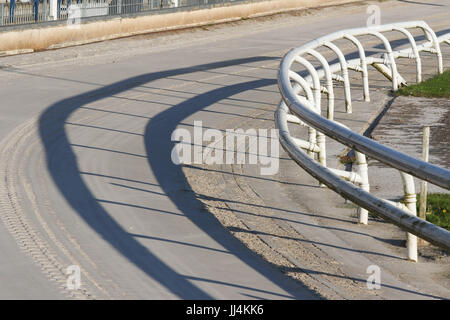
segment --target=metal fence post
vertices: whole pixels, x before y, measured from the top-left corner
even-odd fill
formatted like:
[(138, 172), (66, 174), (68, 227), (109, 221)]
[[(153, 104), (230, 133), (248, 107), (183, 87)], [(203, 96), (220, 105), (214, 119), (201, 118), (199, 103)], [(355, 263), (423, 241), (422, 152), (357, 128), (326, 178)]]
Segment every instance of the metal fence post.
[[(417, 199), (413, 177), (410, 175), (403, 172), (400, 172), (403, 184), (404, 190), (404, 201), (407, 208), (413, 216), (417, 215), (416, 203)], [(418, 240), (416, 235), (407, 232), (407, 256), (408, 260), (416, 262), (418, 261), (417, 244)]]
[(48, 19), (48, 11), (47, 4), (48, 0), (43, 0), (43, 14), (42, 21), (47, 21)]
[[(427, 181), (422, 180), (420, 184), (420, 198), (419, 213), (419, 217), (426, 220), (427, 200)], [(429, 146), (430, 130), (430, 126), (425, 126), (423, 129), (422, 153), (422, 159), (425, 163), (429, 161)], [(428, 242), (420, 238), (418, 244), (421, 246), (427, 245)]]
[[(426, 220), (426, 215), (427, 193), (427, 182), (423, 180), (422, 179), (420, 186), (420, 200), (419, 217)], [(426, 125), (423, 129), (423, 141), (422, 160), (428, 163), (429, 159), (429, 147), (430, 127)]]
[(2, 3), (0, 3), (0, 26), (3, 26), (4, 24), (4, 4)]
[(58, 5), (57, 0), (49, 0), (49, 20), (57, 20), (58, 18)]
[[(360, 176), (362, 180), (361, 187), (364, 191), (370, 192), (370, 187), (368, 175), (368, 167), (367, 160), (365, 155), (359, 152), (355, 152), (357, 165), (357, 172)], [(368, 223), (368, 210), (361, 207), (358, 207), (357, 211), (358, 215), (358, 222), (361, 224), (367, 225)]]

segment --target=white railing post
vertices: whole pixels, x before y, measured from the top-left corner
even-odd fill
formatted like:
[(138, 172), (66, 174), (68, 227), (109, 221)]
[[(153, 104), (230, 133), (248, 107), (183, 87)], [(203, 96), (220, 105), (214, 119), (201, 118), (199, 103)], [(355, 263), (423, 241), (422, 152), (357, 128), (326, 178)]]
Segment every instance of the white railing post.
[[(290, 73), (290, 78), (296, 82), (298, 83), (299, 87), (303, 89), (304, 92), (306, 92), (308, 101), (311, 103), (315, 103), (315, 99), (310, 87), (310, 84), (306, 82), (303, 78), (296, 73), (292, 71)], [(313, 127), (309, 126), (308, 127), (309, 144), (314, 145), (316, 144), (316, 131)], [(308, 154), (311, 158), (315, 158), (315, 154), (314, 151), (310, 150), (309, 149)], [(315, 105), (313, 108), (315, 109)]]
[[(319, 114), (321, 114), (321, 89), (320, 80), (316, 70), (312, 64), (307, 60), (301, 57), (297, 57), (294, 61), (306, 67), (311, 76), (313, 81), (314, 99), (315, 111)], [(325, 136), (320, 132), (315, 130), (310, 132), (311, 135), (315, 134), (316, 136), (310, 143), (316, 142), (320, 150), (318, 154), (319, 163), (326, 167), (326, 157), (325, 140)], [(313, 151), (312, 153), (313, 157), (314, 155)]]
[[(357, 169), (357, 172), (361, 178), (362, 182), (361, 184), (361, 188), (365, 191), (370, 192), (370, 187), (368, 177), (368, 167), (365, 155), (359, 152), (355, 152)], [(358, 215), (359, 223), (365, 225), (369, 224), (368, 223), (368, 210), (361, 207), (358, 207)]]
[[(426, 220), (426, 216), (427, 194), (427, 182), (423, 180), (421, 180), (420, 189), (420, 198), (419, 217), (425, 220)], [(430, 131), (430, 127), (426, 125), (423, 129), (422, 150), (422, 160), (426, 162), (430, 161), (429, 160), (429, 145)]]
[(422, 81), (421, 70), (421, 61), (419, 52), (417, 48), (416, 42), (414, 38), (410, 32), (403, 28), (399, 27), (393, 29), (396, 30), (406, 35), (411, 45), (412, 54), (413, 56), (416, 60), (416, 82), (419, 83)]
[(357, 47), (359, 52), (360, 60), (360, 66), (362, 70), (363, 87), (364, 99), (367, 102), (371, 101), (370, 100), (369, 86), (368, 77), (368, 72), (366, 58), (365, 51), (361, 43), (357, 39), (357, 38), (351, 35), (347, 34), (343, 37), (354, 43)]
[(342, 52), (337, 46), (330, 42), (325, 42), (324, 45), (325, 46), (332, 50), (338, 57), (341, 66), (342, 74), (344, 85), (345, 98), (346, 108), (346, 112), (348, 113), (352, 113), (352, 104), (351, 99), (350, 84), (348, 72), (347, 62)]
[(391, 70), (392, 82), (392, 90), (397, 92), (398, 88), (398, 74), (396, 65), (391, 46), (387, 38), (379, 32), (375, 31), (368, 32), (368, 35), (369, 34), (379, 38), (383, 43), (386, 51), (387, 58), (385, 63), (389, 64), (390, 70)]
[(49, 0), (49, 20), (56, 20), (58, 19), (57, 6), (57, 1), (59, 0)]
[[(405, 205), (411, 215), (417, 216), (416, 204), (417, 198), (416, 200), (416, 195), (415, 190), (414, 181), (412, 176), (403, 172), (400, 172), (402, 179), (404, 190), (404, 201)], [(417, 236), (407, 232), (407, 258), (412, 261), (417, 262)]]
[(330, 69), (329, 65), (326, 59), (318, 52), (314, 50), (311, 49), (306, 51), (306, 52), (314, 57), (319, 60), (325, 73), (327, 88), (326, 92), (328, 99), (327, 118), (331, 120), (333, 120), (334, 116), (334, 92), (332, 75)]

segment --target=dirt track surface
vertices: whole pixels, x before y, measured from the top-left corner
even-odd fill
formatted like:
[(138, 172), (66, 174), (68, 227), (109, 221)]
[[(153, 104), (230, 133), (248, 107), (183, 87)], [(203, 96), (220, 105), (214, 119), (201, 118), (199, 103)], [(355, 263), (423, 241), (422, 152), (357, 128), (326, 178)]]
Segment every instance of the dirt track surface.
[[(403, 233), (381, 221), (373, 221), (365, 230), (356, 225), (348, 204), (330, 191), (324, 199), (313, 179), (303, 176), (297, 166), (282, 154), (279, 175), (272, 177), (261, 177), (257, 166), (183, 167), (173, 164), (170, 157), (172, 148), (171, 134), (177, 127), (192, 130), (193, 121), (202, 121), (205, 128), (273, 128), (273, 113), (280, 98), (276, 84), (276, 72), (281, 57), (290, 48), (340, 28), (365, 26), (367, 17), (365, 4), (283, 15), (194, 30), (124, 39), (77, 47), (0, 59), (0, 86), (5, 100), (0, 106), (0, 175), (2, 183), (0, 187), (0, 253), (9, 259), (0, 265), (0, 298), (159, 299), (268, 299), (449, 298), (448, 285), (442, 282), (446, 268), (436, 260), (423, 260), (416, 265), (404, 261)], [(383, 23), (400, 20), (424, 19), (437, 31), (448, 29), (448, 1), (442, 1), (443, 8), (430, 1), (420, 4), (394, 1), (381, 3)], [(365, 286), (367, 266), (374, 263), (383, 265), (383, 290), (370, 292)], [(82, 288), (76, 291), (66, 290), (66, 268), (71, 265), (81, 266)], [(359, 113), (362, 118), (349, 119), (362, 127), (374, 109)], [(383, 93), (374, 87), (373, 100), (382, 102)], [(330, 214), (326, 212), (328, 201), (339, 204)], [(335, 146), (336, 154), (343, 151)]]

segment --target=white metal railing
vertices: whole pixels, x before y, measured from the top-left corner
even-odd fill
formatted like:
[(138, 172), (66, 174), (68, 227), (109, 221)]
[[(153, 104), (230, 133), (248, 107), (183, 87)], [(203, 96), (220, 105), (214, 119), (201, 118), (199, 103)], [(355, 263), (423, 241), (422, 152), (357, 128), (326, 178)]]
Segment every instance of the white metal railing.
[[(368, 211), (378, 214), (409, 232), (407, 237), (408, 259), (417, 261), (417, 236), (446, 249), (450, 249), (450, 232), (426, 221), (416, 216), (416, 195), (413, 176), (450, 190), (450, 171), (414, 158), (378, 143), (352, 131), (344, 125), (334, 120), (334, 93), (333, 80), (344, 83), (346, 113), (352, 113), (351, 88), (348, 73), (349, 69), (362, 73), (363, 94), (365, 101), (370, 101), (368, 65), (372, 65), (392, 82), (393, 91), (407, 83), (397, 70), (396, 59), (401, 57), (416, 60), (416, 82), (422, 81), (420, 52), (429, 52), (436, 55), (438, 73), (443, 73), (443, 64), (440, 43), (450, 44), (450, 33), (437, 38), (433, 30), (423, 21), (412, 21), (338, 31), (309, 42), (288, 52), (281, 62), (278, 77), (278, 82), (282, 99), (275, 115), (275, 122), (279, 132), (281, 144), (293, 160), (322, 183), (359, 206), (358, 211), (359, 224), (368, 224)], [(378, 160), (400, 171), (405, 195), (402, 203), (381, 199), (370, 194), (366, 155)], [(327, 167), (325, 135), (355, 150), (356, 170), (351, 172)], [(381, 41), (384, 47), (384, 54), (367, 56), (362, 43), (358, 40), (357, 36), (371, 36)], [(410, 45), (407, 49), (393, 51), (385, 32), (398, 31), (406, 37)], [(351, 42), (358, 50), (359, 58), (347, 60), (342, 51), (333, 41), (345, 39)], [(287, 122), (308, 126), (308, 140), (291, 137)], [(338, 62), (330, 65), (326, 59), (317, 49), (325, 46), (337, 55)], [(410, 30), (417, 29), (422, 30), (426, 40), (418, 45)], [(321, 96), (323, 92), (327, 97), (327, 118), (321, 116)], [(304, 77), (291, 69), (294, 64), (299, 64), (310, 73)], [(322, 67), (316, 68), (306, 57), (315, 58)], [(325, 85), (320, 85), (323, 78)]]

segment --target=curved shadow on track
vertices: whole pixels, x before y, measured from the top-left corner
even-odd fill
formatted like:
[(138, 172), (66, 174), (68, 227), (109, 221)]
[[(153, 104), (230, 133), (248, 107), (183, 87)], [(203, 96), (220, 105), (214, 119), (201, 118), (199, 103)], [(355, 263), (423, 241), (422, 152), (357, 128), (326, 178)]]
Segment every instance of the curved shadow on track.
[[(171, 141), (171, 134), (184, 119), (198, 111), (217, 102), (242, 92), (276, 84), (276, 80), (268, 79), (262, 79), (222, 87), (196, 96), (158, 114), (149, 121), (144, 134), (145, 142), (149, 164), (158, 182), (165, 193), (184, 215), (226, 249), (232, 252), (241, 260), (264, 276), (270, 278), (269, 269), (261, 264), (261, 260), (249, 256), (246, 250), (242, 250), (242, 244), (231, 234), (224, 230), (220, 234), (215, 233), (223, 228), (213, 215), (207, 215), (203, 213), (206, 209), (203, 204), (191, 190), (180, 165), (173, 164), (170, 153), (177, 142)], [(280, 282), (276, 284), (289, 292)], [(294, 297), (299, 298), (295, 292), (290, 292)]]
[[(184, 119), (198, 111), (219, 101), (230, 97), (239, 93), (275, 84), (276, 80), (262, 79), (222, 87), (196, 96), (160, 113), (151, 119), (147, 125), (144, 135), (148, 161), (158, 182), (165, 193), (179, 209), (186, 216), (206, 233), (228, 250), (232, 252), (256, 271), (269, 278), (268, 269), (263, 267), (258, 260), (251, 258), (241, 250), (233, 250), (238, 246), (236, 238), (229, 233), (221, 232), (220, 236), (210, 231), (219, 223), (213, 215), (205, 215), (200, 211), (204, 206), (197, 196), (191, 191), (181, 166), (173, 164), (171, 157), (171, 152), (177, 142), (171, 140), (171, 134)], [(308, 242), (336, 248), (340, 250), (344, 250), (387, 257), (393, 259), (399, 259), (395, 256), (389, 255), (376, 252), (357, 250), (332, 245), (315, 241), (294, 239), (298, 241)], [(436, 297), (390, 285), (384, 286), (403, 292), (413, 293), (419, 296)], [(221, 282), (216, 280), (208, 280), (191, 277), (187, 277), (192, 280), (212, 282)], [(236, 228), (236, 232), (258, 233), (256, 232)], [(276, 283), (292, 295), (299, 294), (291, 292), (281, 284)], [(302, 272), (299, 267), (296, 272)], [(311, 270), (311, 274), (318, 273)], [(293, 296), (298, 299), (302, 296)], [(254, 288), (256, 292), (261, 291)], [(339, 231), (348, 231), (342, 229)], [(274, 236), (269, 234), (265, 235)]]
[[(188, 278), (178, 273), (162, 261), (139, 242), (116, 222), (93, 195), (82, 179), (75, 154), (65, 131), (65, 124), (72, 113), (84, 105), (131, 89), (152, 81), (168, 77), (206, 70), (265, 60), (274, 60), (270, 57), (253, 57), (244, 59), (238, 59), (146, 74), (120, 81), (104, 87), (62, 100), (52, 105), (43, 112), (39, 120), (39, 133), (45, 149), (47, 165), (50, 175), (61, 193), (68, 203), (91, 228), (120, 253), (149, 276), (180, 298), (185, 299), (209, 299), (213, 297), (191, 283)], [(145, 136), (149, 162), (159, 183), (167, 195), (186, 216), (212, 238), (232, 252), (240, 247), (238, 242), (225, 229), (211, 228), (211, 224), (219, 224), (216, 220), (208, 215), (198, 216), (198, 210), (201, 203), (192, 192), (184, 192), (176, 187), (187, 183), (180, 167), (175, 167), (170, 160), (172, 144), (170, 140), (171, 131), (183, 118), (220, 99), (250, 89), (274, 84), (276, 80), (259, 80), (233, 86), (221, 88), (214, 92), (199, 96), (159, 114), (148, 124)], [(264, 275), (266, 268), (262, 268), (254, 257), (238, 249), (237, 257)], [(294, 297), (297, 296), (281, 283), (276, 283)], [(159, 146), (159, 152), (155, 152), (155, 146)], [(160, 139), (161, 135), (165, 135), (165, 139)]]

